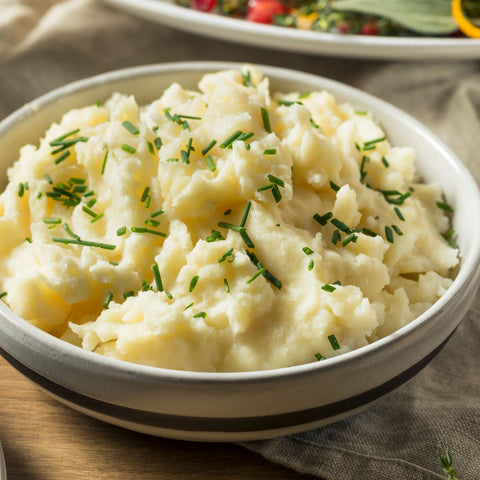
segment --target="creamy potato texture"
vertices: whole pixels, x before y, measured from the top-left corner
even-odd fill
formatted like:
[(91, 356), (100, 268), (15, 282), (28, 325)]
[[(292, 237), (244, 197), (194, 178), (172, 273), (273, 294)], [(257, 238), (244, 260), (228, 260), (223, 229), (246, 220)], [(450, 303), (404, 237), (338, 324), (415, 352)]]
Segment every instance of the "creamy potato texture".
[(399, 329), (430, 307), (450, 286), (450, 271), (458, 262), (457, 252), (444, 237), (450, 228), (440, 187), (420, 183), (415, 170), (415, 153), (411, 148), (391, 145), (385, 133), (368, 112), (359, 112), (325, 92), (269, 93), (269, 81), (252, 67), (204, 75), (195, 92), (174, 83), (149, 105), (139, 106), (131, 95), (115, 94), (103, 104), (88, 106), (66, 113), (59, 123), (51, 126), (38, 146), (25, 145), (17, 162), (8, 171), (9, 183), (0, 197), (0, 292), (11, 309), (43, 330), (99, 354), (141, 364), (194, 371), (244, 371), (276, 368), (317, 361), (356, 349)]

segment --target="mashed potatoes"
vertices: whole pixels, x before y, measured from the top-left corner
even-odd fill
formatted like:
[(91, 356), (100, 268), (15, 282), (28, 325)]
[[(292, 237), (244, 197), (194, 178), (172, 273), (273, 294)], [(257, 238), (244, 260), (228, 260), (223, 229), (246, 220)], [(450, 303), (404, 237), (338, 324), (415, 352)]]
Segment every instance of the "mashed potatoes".
[(419, 183), (414, 166), (415, 153), (408, 147), (392, 146), (370, 114), (339, 103), (328, 92), (269, 93), (269, 81), (253, 68), (245, 67), (243, 72), (231, 70), (205, 75), (199, 84), (199, 91), (189, 91), (173, 83), (158, 100), (140, 108), (133, 97), (115, 93), (105, 104), (89, 106), (66, 113), (59, 124), (52, 124), (38, 147), (26, 145), (9, 173), (9, 184), (0, 198), (0, 287), (4, 300), (14, 311), (43, 330), (102, 355), (153, 366), (196, 371), (243, 371), (277, 368), (316, 361), (356, 349), (401, 328), (432, 305), (450, 285), (449, 272), (458, 262), (457, 252), (445, 238), (450, 226), (439, 186)]

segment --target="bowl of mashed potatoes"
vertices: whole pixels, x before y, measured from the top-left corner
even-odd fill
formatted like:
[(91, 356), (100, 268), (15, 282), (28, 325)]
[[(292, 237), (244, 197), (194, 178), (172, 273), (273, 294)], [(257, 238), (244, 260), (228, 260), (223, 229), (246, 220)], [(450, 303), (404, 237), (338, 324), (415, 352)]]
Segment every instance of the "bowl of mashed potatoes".
[(212, 62), (190, 62), (147, 66), (112, 72), (64, 86), (21, 108), (0, 124), (0, 351), (13, 366), (60, 401), (94, 417), (141, 432), (180, 439), (214, 441), (267, 438), (321, 426), (353, 414), (395, 389), (424, 367), (446, 343), (466, 313), (479, 283), (480, 245), (480, 199), (476, 183), (456, 155), (422, 125), (399, 109), (360, 91), (325, 78), (274, 67)]

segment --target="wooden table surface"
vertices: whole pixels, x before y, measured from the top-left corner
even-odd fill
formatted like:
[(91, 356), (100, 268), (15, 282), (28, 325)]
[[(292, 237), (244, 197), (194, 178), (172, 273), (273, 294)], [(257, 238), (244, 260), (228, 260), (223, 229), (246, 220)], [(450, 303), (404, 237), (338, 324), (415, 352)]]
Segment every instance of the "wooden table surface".
[(0, 439), (5, 455), (8, 480), (134, 480), (176, 480), (209, 479), (260, 480), (264, 479), (287, 480), (311, 480), (316, 477), (301, 475), (283, 467), (269, 462), (259, 455), (235, 444), (219, 443), (214, 444), (186, 442), (154, 437), (125, 430), (99, 421), (77, 412), (56, 401), (24, 377), (0, 357)]

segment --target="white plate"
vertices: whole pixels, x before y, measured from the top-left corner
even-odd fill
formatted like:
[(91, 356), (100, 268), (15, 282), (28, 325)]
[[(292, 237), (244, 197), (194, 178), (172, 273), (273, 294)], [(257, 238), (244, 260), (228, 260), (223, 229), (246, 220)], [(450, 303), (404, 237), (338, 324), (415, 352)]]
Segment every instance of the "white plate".
[(100, 0), (105, 3), (153, 21), (193, 33), (235, 42), (245, 44), (311, 54), (351, 57), (406, 60), (410, 59), (455, 60), (480, 58), (480, 40), (465, 38), (403, 37), (390, 37), (325, 33), (286, 28), (280, 26), (266, 25), (197, 11), (175, 5), (169, 0)]

